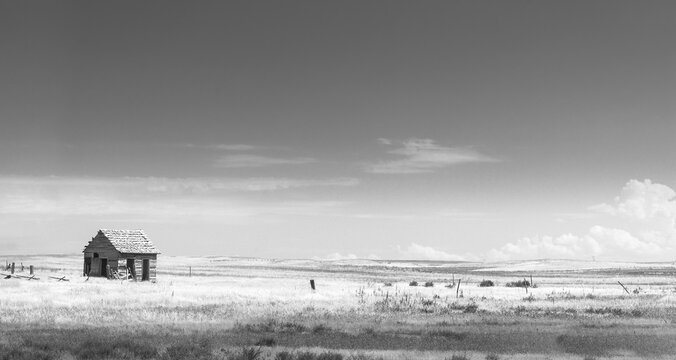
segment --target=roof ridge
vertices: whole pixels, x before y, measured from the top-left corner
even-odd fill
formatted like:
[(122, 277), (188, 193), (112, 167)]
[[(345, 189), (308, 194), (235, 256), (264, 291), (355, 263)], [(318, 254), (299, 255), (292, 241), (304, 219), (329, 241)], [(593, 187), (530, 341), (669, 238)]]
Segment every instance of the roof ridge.
[(143, 229), (99, 229), (99, 232), (108, 239), (108, 240), (115, 249), (123, 253), (139, 253), (160, 254), (158, 250), (149, 238)]

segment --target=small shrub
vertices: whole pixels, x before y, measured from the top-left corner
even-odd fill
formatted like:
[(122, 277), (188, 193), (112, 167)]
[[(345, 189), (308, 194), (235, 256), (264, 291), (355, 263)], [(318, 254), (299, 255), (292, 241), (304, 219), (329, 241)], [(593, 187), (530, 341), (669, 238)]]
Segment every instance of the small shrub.
[(500, 359), (498, 355), (496, 354), (487, 354), (485, 358), (487, 360), (498, 360)]
[(431, 281), (427, 281), (429, 282), (425, 282), (424, 286), (427, 287), (433, 287), (434, 285), (435, 284)]
[(504, 285), (507, 287), (531, 287), (531, 285), (529, 281), (525, 279), (521, 280), (512, 282), (509, 282)]
[(392, 285), (392, 283), (390, 282), (385, 282), (384, 285), (386, 287), (391, 287)]
[(534, 294), (531, 294), (527, 297), (523, 298), (523, 301), (532, 302), (536, 300), (536, 298), (532, 295)]
[(259, 340), (254, 344), (257, 346), (262, 346), (271, 347), (276, 345), (276, 341), (274, 338), (270, 337), (266, 337)]
[(451, 358), (451, 360), (469, 360), (469, 358), (464, 353), (463, 355), (457, 354), (453, 354)]
[(409, 284), (409, 286), (418, 286), (418, 282), (416, 281), (411, 281)]
[(491, 287), (495, 286), (494, 282), (490, 280), (482, 280), (479, 285), (479, 287)]

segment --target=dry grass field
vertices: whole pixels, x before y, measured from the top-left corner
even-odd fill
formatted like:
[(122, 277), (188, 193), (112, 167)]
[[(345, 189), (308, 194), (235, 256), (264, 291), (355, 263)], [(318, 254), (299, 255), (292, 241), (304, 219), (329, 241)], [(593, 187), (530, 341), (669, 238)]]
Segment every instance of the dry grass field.
[[(157, 283), (111, 280), (81, 277), (81, 256), (8, 256), (1, 259), (34, 266), (39, 280), (0, 279), (0, 359), (344, 359), (661, 359), (671, 359), (676, 353), (676, 267), (670, 263), (619, 263), (552, 261), (497, 263), (448, 263), (358, 260), (340, 261), (286, 260), (216, 257), (159, 257)], [(521, 280), (532, 281), (533, 287), (506, 286)], [(67, 275), (70, 281), (63, 282), (48, 277)], [(495, 286), (478, 286), (484, 280), (491, 280)], [(315, 279), (316, 291), (310, 288), (309, 279)], [(629, 294), (617, 283), (625, 284)]]

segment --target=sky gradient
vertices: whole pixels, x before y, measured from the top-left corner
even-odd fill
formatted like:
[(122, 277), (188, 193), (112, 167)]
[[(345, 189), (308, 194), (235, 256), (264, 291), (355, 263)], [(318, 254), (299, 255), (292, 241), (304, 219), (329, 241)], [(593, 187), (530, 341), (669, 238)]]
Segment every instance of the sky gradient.
[(143, 228), (165, 255), (231, 255), (294, 258), (367, 258), (467, 260), (549, 258), (668, 260), (676, 259), (676, 165), (676, 89), (675, 4), (670, 1), (298, 1), (276, 2), (248, 1), (58, 1), (0, 1), (0, 254), (78, 253), (99, 228)]

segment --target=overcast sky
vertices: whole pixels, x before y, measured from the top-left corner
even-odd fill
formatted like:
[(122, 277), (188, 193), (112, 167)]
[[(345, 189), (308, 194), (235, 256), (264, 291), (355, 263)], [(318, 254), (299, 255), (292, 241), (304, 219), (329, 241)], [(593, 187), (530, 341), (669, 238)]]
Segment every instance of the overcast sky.
[(99, 228), (143, 228), (165, 255), (231, 255), (292, 258), (358, 258), (467, 260), (551, 258), (665, 260), (676, 259), (676, 100), (676, 3), (671, 1), (244, 1), (0, 1), (0, 254), (78, 253)]

